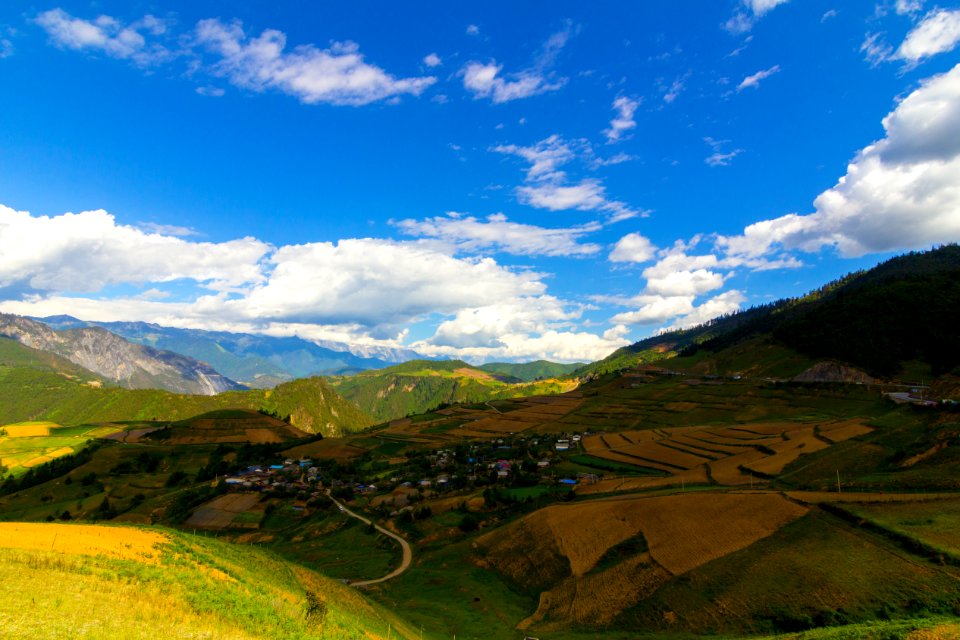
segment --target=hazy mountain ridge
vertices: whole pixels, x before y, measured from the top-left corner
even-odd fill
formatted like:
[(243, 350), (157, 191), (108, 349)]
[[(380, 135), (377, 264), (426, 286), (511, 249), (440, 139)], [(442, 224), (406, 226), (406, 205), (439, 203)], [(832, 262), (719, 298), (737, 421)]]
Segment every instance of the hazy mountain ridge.
[(57, 331), (38, 321), (8, 314), (0, 314), (0, 334), (16, 340), (26, 346), (58, 355), (122, 387), (133, 389), (158, 388), (178, 393), (212, 395), (223, 391), (243, 389), (243, 386), (222, 375), (209, 365), (181, 354), (133, 343), (103, 328), (89, 327)]
[(96, 375), (60, 357), (28, 347), (12, 339), (0, 338), (0, 424), (32, 420), (48, 420), (68, 425), (115, 421), (181, 420), (214, 410), (233, 408), (260, 410), (289, 419), (292, 425), (304, 431), (332, 436), (358, 431), (373, 423), (373, 419), (335, 391), (321, 378), (306, 378), (282, 384), (271, 390), (230, 391), (214, 395), (197, 395), (177, 394), (157, 389), (128, 389), (104, 386)]
[(176, 328), (141, 322), (101, 322), (80, 320), (71, 316), (52, 316), (38, 319), (58, 328), (99, 326), (134, 342), (179, 353), (206, 362), (230, 378), (255, 388), (268, 388), (284, 381), (318, 375), (342, 375), (387, 367), (391, 363), (422, 357), (410, 350), (351, 345), (329, 341), (312, 341), (297, 337), (279, 337), (251, 334)]

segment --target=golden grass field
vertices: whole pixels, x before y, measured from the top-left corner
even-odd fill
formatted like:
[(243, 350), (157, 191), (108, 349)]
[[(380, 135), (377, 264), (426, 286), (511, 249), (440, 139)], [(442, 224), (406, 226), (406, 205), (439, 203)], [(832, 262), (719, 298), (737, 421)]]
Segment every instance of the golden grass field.
[(156, 562), (160, 555), (162, 545), (169, 542), (169, 538), (159, 533), (139, 529), (93, 525), (36, 523), (11, 523), (0, 523), (0, 548), (55, 552), (72, 555), (99, 556), (148, 562)]
[(50, 435), (50, 430), (61, 426), (52, 422), (25, 422), (6, 425), (0, 427), (7, 432), (7, 437), (14, 438), (27, 437), (46, 436)]

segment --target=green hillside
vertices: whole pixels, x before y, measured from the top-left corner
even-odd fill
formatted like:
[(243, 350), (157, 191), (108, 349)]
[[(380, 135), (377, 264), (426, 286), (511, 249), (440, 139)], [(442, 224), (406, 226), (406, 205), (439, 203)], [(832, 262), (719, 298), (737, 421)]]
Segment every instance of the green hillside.
[[(355, 590), (254, 547), (234, 545), (166, 529), (58, 524), (8, 524), (0, 525), (0, 568), (5, 576), (0, 608), (0, 636), (11, 638), (260, 638), (334, 640), (354, 638), (412, 638), (419, 637), (392, 614), (366, 599)], [(13, 539), (19, 533), (34, 538), (30, 541)], [(31, 542), (45, 540), (45, 549)]]
[(372, 423), (372, 419), (329, 387), (322, 378), (311, 378), (292, 381), (272, 389), (221, 393), (215, 396), (181, 395), (159, 390), (131, 390), (102, 386), (94, 375), (59, 358), (30, 349), (10, 340), (0, 340), (0, 424), (32, 420), (48, 420), (61, 424), (79, 424), (95, 422), (144, 420), (180, 420), (213, 410), (231, 408), (262, 409), (290, 419), (291, 424), (307, 432), (332, 435), (361, 430)]
[[(754, 356), (753, 346), (761, 344), (781, 349), (795, 360), (834, 359), (861, 368), (875, 376), (887, 378), (897, 376), (909, 362), (920, 363), (927, 375), (940, 375), (960, 367), (960, 334), (955, 330), (960, 324), (960, 246), (948, 245), (926, 252), (915, 252), (893, 258), (869, 270), (851, 274), (798, 298), (779, 301), (721, 317), (691, 329), (664, 333), (620, 349), (604, 359), (581, 368), (574, 374), (581, 377), (615, 371), (680, 355), (699, 362), (736, 347), (750, 358)], [(686, 359), (670, 365), (682, 366)]]
[(511, 376), (523, 381), (531, 381), (542, 379), (554, 378), (566, 375), (583, 367), (586, 363), (572, 363), (568, 364), (551, 362), (543, 359), (531, 362), (523, 363), (515, 363), (497, 362), (480, 365), (479, 368), (485, 371)]
[(354, 376), (328, 378), (331, 387), (348, 400), (368, 411), (377, 421), (385, 421), (425, 412), (443, 404), (471, 403), (533, 395), (557, 393), (571, 389), (576, 384), (550, 380), (524, 383), (512, 377), (488, 372), (459, 360), (451, 361), (415, 360), (381, 370), (364, 372)]

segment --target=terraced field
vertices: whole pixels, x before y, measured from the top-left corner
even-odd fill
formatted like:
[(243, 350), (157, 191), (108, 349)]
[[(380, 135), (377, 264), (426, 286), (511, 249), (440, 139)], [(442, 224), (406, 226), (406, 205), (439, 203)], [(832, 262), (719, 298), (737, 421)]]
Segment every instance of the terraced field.
[(8, 472), (15, 476), (21, 475), (29, 469), (63, 456), (69, 455), (82, 449), (90, 439), (107, 437), (121, 431), (124, 427), (117, 425), (87, 425), (76, 427), (67, 427), (46, 421), (42, 422), (26, 422), (7, 425), (0, 427), (0, 463)]
[(675, 476), (674, 485), (682, 479), (689, 481), (691, 471), (702, 470), (703, 475), (722, 485), (748, 485), (777, 474), (802, 455), (825, 449), (833, 444), (870, 432), (870, 428), (857, 421), (848, 420), (843, 422), (806, 423), (800, 422), (765, 422), (717, 427), (679, 427), (627, 431), (589, 435), (582, 440), (587, 453), (598, 458), (656, 470)]

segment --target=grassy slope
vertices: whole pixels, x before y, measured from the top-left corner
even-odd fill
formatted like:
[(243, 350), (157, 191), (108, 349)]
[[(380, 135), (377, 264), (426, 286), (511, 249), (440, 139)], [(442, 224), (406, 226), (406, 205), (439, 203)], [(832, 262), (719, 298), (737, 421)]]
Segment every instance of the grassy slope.
[(0, 405), (0, 424), (31, 420), (50, 420), (62, 424), (133, 420), (178, 420), (217, 409), (230, 408), (264, 409), (291, 416), (292, 424), (305, 431), (333, 435), (360, 430), (372, 423), (372, 419), (333, 390), (320, 378), (296, 380), (273, 389), (223, 393), (215, 396), (180, 395), (158, 390), (131, 390), (104, 387), (98, 388), (84, 383), (97, 377), (74, 365), (67, 366), (55, 356), (45, 357), (38, 352), (7, 339), (0, 342), (0, 395), (4, 400)]
[(484, 371), (511, 376), (524, 381), (531, 381), (541, 378), (554, 378), (566, 375), (583, 367), (586, 363), (574, 363), (568, 364), (551, 362), (543, 360), (524, 363), (514, 363), (498, 362), (483, 364), (478, 367)]
[[(415, 638), (415, 633), (394, 616), (369, 602), (354, 590), (282, 560), (257, 548), (238, 546), (166, 530), (157, 530), (171, 537), (157, 565), (131, 560), (5, 548), (0, 538), (0, 570), (5, 575), (0, 603), (0, 636), (24, 638), (68, 637), (77, 638), (197, 638), (386, 638), (389, 627), (393, 638)], [(104, 535), (116, 534), (120, 544), (126, 527), (109, 527)]]
[(416, 360), (380, 370), (365, 372), (349, 377), (329, 378), (330, 385), (347, 399), (364, 408), (381, 422), (427, 411), (445, 403), (474, 402), (533, 395), (557, 393), (566, 390), (569, 386), (554, 380), (526, 383), (508, 381), (460, 361), (432, 361)]

